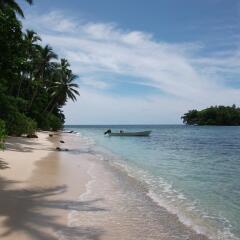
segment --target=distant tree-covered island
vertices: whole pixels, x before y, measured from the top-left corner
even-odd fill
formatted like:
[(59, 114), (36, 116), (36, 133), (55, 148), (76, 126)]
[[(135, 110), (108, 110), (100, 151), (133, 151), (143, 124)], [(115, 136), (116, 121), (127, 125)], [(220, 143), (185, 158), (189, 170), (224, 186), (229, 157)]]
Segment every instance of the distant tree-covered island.
[(235, 105), (231, 105), (233, 106), (212, 106), (208, 108), (201, 110), (191, 110), (184, 114), (181, 118), (185, 124), (192, 125), (203, 125), (234, 126), (239, 126), (240, 124), (240, 108)]

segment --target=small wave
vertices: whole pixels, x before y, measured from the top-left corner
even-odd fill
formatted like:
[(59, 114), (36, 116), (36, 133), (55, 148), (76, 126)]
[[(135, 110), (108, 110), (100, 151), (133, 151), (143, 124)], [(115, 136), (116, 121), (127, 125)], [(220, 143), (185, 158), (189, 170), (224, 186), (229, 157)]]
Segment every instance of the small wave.
[[(91, 163), (91, 164), (88, 170), (87, 171), (88, 176), (89, 174), (90, 179), (86, 184), (85, 189), (86, 187), (86, 191), (81, 194), (78, 198), (78, 201), (85, 201), (88, 196), (91, 195), (92, 189), (92, 185), (95, 183), (96, 179), (93, 173), (92, 172), (94, 168), (94, 163)], [(71, 210), (68, 215), (68, 227), (77, 227), (79, 223), (79, 212), (75, 210)]]
[[(99, 159), (108, 161), (111, 165), (126, 173), (130, 177), (134, 178), (142, 182), (148, 189), (147, 194), (151, 199), (161, 207), (163, 207), (170, 213), (176, 215), (181, 222), (185, 225), (193, 229), (196, 233), (204, 235), (211, 239), (218, 240), (239, 240), (231, 231), (231, 225), (228, 220), (222, 217), (214, 216), (209, 217), (208, 213), (204, 212), (205, 211), (199, 209), (199, 203), (195, 201), (191, 201), (182, 193), (173, 188), (173, 186), (160, 177), (157, 178), (152, 176), (144, 170), (133, 167), (114, 154), (108, 155), (104, 151), (104, 153), (98, 155)], [(221, 222), (223, 227), (218, 227), (217, 223)], [(210, 221), (206, 221), (207, 218)]]

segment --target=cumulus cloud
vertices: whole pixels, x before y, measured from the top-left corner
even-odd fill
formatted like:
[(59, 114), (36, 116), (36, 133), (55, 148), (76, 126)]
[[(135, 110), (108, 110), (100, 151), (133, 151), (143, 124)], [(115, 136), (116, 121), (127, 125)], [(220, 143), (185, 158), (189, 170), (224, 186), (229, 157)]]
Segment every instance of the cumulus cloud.
[[(77, 104), (79, 108), (85, 109), (86, 119), (82, 122), (82, 115), (76, 123), (83, 122), (88, 123), (91, 118), (95, 119), (100, 117), (99, 107), (102, 102), (102, 112), (113, 120), (113, 116), (118, 116), (118, 121), (123, 121), (130, 118), (136, 122), (154, 119), (154, 121), (163, 123), (164, 120), (179, 122), (179, 113), (191, 108), (203, 107), (213, 104), (238, 104), (240, 99), (239, 89), (227, 85), (226, 76), (240, 75), (239, 60), (240, 53), (236, 51), (223, 54), (215, 53), (215, 55), (201, 56), (201, 52), (204, 47), (201, 43), (171, 43), (157, 41), (152, 34), (138, 31), (133, 31), (121, 29), (114, 23), (90, 22), (85, 20), (67, 17), (61, 12), (51, 12), (46, 15), (35, 15), (27, 16), (24, 26), (38, 30), (45, 42), (53, 46), (63, 57), (67, 57), (70, 61), (73, 69), (80, 77), (80, 83), (84, 86), (81, 90), (82, 96)], [(144, 95), (116, 98), (100, 91), (115, 85), (113, 75), (120, 76), (128, 76), (136, 79), (135, 84), (158, 89), (164, 94), (158, 95), (152, 94), (151, 99)], [(65, 108), (66, 113), (71, 112), (71, 102)], [(99, 92), (95, 92), (89, 87), (97, 88)], [(125, 79), (124, 83), (127, 89), (129, 84)], [(162, 112), (166, 114), (156, 114), (156, 111)], [(83, 101), (87, 95), (89, 100)], [(113, 79), (110, 85), (108, 79)], [(144, 112), (141, 106), (146, 106)], [(113, 107), (118, 106), (118, 111)], [(128, 113), (134, 113), (131, 117)]]

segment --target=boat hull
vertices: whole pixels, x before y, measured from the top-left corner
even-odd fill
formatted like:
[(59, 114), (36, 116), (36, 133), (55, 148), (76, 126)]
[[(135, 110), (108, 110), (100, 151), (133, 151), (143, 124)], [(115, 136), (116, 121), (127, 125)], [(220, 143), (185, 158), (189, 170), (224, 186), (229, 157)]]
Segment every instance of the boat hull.
[(114, 133), (108, 133), (108, 136), (114, 136), (129, 137), (145, 137), (150, 135), (151, 131), (144, 131), (140, 132), (128, 132), (116, 133), (112, 132)]

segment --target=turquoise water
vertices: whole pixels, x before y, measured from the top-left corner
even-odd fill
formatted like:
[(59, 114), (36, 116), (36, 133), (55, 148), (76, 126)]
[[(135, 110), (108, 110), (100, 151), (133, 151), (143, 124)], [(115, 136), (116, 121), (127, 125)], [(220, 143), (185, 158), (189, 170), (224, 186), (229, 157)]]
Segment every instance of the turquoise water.
[(67, 126), (66, 129), (73, 129), (88, 138), (94, 140), (92, 150), (99, 151), (114, 163), (120, 166), (131, 175), (145, 183), (148, 189), (148, 195), (156, 202), (178, 216), (183, 223), (191, 227), (198, 232), (203, 233), (215, 239), (240, 239), (240, 127), (215, 127), (168, 125), (151, 126), (111, 126), (112, 132), (113, 131), (125, 130), (134, 131), (151, 129), (152, 133), (150, 137), (104, 137), (103, 133), (109, 126)]

